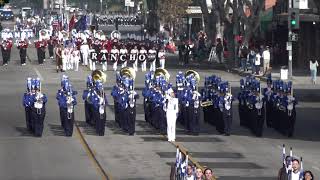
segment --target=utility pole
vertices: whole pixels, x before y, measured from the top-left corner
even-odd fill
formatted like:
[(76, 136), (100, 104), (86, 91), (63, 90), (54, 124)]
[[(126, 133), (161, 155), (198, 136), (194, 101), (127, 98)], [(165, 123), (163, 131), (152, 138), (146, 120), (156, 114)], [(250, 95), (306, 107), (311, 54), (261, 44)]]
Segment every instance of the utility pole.
[(291, 17), (289, 13), (290, 12), (292, 7), (293, 7), (292, 0), (289, 0), (288, 9), (288, 44), (291, 44), (291, 48), (288, 48), (288, 78), (291, 79), (292, 79), (292, 46), (293, 48), (292, 44), (292, 40), (291, 36), (292, 34), (291, 21)]
[(103, 0), (100, 0), (100, 14), (102, 14), (102, 6)]

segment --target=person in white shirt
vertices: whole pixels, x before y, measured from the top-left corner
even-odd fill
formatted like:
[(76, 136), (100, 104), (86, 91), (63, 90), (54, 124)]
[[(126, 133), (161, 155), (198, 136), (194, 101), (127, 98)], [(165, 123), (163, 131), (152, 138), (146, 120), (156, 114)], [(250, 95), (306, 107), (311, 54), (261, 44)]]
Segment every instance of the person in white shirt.
[(72, 52), (72, 61), (74, 65), (75, 71), (78, 71), (80, 59), (80, 52), (75, 46)]
[(146, 70), (146, 59), (147, 51), (142, 45), (140, 52), (139, 50), (139, 55), (145, 55), (145, 57), (144, 61), (141, 62), (141, 68), (142, 72), (145, 72)]
[[(97, 63), (95, 62), (96, 60), (93, 61), (90, 56), (89, 61), (89, 69), (92, 71), (96, 70), (95, 64)], [(91, 57), (91, 53), (94, 53), (96, 51), (92, 48), (90, 48), (89, 50), (89, 54)]]
[(310, 61), (310, 68), (311, 76), (311, 80), (313, 84), (316, 84), (317, 70), (318, 65), (319, 67), (317, 60), (314, 60), (314, 59)]
[(80, 50), (82, 55), (83, 60), (83, 64), (81, 64), (87, 66), (88, 64), (89, 51), (90, 49), (89, 50), (89, 45), (85, 42), (80, 46)]
[(117, 71), (117, 65), (118, 67), (117, 63), (118, 65), (117, 61), (119, 60), (119, 56), (120, 52), (115, 45), (114, 47), (113, 45), (113, 49), (111, 50), (111, 54), (115, 55), (117, 57), (116, 60), (113, 60), (113, 70), (116, 71)]
[(152, 50), (151, 48), (148, 52), (149, 56), (148, 54), (148, 60), (150, 63), (150, 71), (155, 71), (156, 67), (156, 57), (157, 51), (156, 51), (154, 46), (153, 45)]
[(71, 58), (72, 50), (70, 46), (65, 49), (66, 62), (67, 70), (69, 70), (73, 68), (72, 65)]
[(179, 110), (178, 107), (178, 98), (175, 98), (175, 96), (174, 92), (171, 87), (168, 91), (168, 93), (166, 96), (166, 102), (164, 106), (164, 110), (166, 111), (167, 125), (167, 131), (168, 141), (175, 141), (176, 127), (176, 121)]
[(101, 57), (102, 71), (107, 71), (107, 59), (108, 55), (107, 57), (108, 50), (103, 46), (101, 50), (100, 49)]
[[(123, 45), (119, 52), (120, 56), (123, 55), (127, 55), (128, 54), (128, 50), (126, 49), (125, 45)], [(123, 68), (127, 66), (127, 60), (124, 61), (120, 63), (123, 63), (121, 64), (121, 68)], [(121, 58), (119, 57), (120, 62), (121, 60)]]
[(65, 71), (67, 70), (67, 61), (68, 51), (67, 53), (68, 49), (67, 48), (63, 48), (62, 51), (62, 70)]
[[(134, 54), (138, 55), (139, 49), (138, 51), (137, 46), (134, 46), (134, 50), (133, 48), (130, 52), (130, 54)], [(136, 56), (136, 59), (133, 63), (133, 67), (136, 72), (138, 70), (137, 61), (138, 58)]]
[(298, 159), (294, 159), (292, 162), (292, 170), (289, 171), (289, 175), (288, 179), (293, 180), (300, 180), (300, 173), (304, 173), (300, 171), (300, 161)]
[(259, 75), (260, 73), (261, 58), (261, 56), (259, 52), (258, 53), (257, 51), (256, 56), (254, 63), (255, 67), (256, 75)]
[(269, 69), (270, 65), (270, 53), (268, 45), (265, 50), (264, 50), (262, 54), (263, 60), (263, 73), (266, 74), (266, 73)]
[(165, 52), (163, 48), (161, 48), (160, 53), (159, 51), (158, 56), (160, 64), (160, 68), (165, 68)]
[(189, 164), (187, 167), (187, 176), (185, 176), (185, 180), (195, 180), (195, 177), (193, 173), (193, 167)]

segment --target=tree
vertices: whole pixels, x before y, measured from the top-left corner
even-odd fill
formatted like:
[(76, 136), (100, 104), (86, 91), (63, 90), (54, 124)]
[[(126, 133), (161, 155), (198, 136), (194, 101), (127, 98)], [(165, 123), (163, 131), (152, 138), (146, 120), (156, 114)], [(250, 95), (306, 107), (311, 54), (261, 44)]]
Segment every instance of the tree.
[(318, 0), (314, 0), (314, 2), (318, 10), (318, 14), (320, 14), (319, 12), (320, 10), (320, 1)]
[(159, 0), (158, 4), (159, 6), (158, 12), (158, 16), (159, 16), (161, 21), (168, 24), (171, 33), (173, 31), (174, 25), (174, 24), (178, 22), (179, 19), (186, 15), (186, 11), (188, 7), (192, 2), (192, 0)]
[[(260, 26), (260, 22), (263, 8), (264, 8), (265, 4), (265, 0), (250, 0), (252, 1), (246, 0), (239, 0), (239, 6), (238, 10), (241, 18), (240, 21), (245, 25), (244, 30), (244, 43), (247, 44), (256, 32), (259, 26)], [(245, 13), (245, 9), (248, 8), (250, 14), (247, 16)]]
[(218, 12), (216, 11), (217, 9), (215, 5), (216, 5), (215, 1), (217, 0), (212, 0), (212, 7), (210, 12), (209, 13), (207, 1), (205, 0), (200, 0), (200, 4), (201, 10), (203, 14), (204, 26), (205, 29), (203, 30), (206, 32), (208, 39), (212, 41), (213, 43), (216, 38), (216, 33), (217, 31), (216, 26), (218, 19)]

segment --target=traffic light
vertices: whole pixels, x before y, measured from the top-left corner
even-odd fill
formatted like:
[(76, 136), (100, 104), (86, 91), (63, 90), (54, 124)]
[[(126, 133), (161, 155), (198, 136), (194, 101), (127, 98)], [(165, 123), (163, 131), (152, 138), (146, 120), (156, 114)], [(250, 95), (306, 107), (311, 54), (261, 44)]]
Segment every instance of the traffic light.
[(291, 8), (290, 10), (289, 8), (288, 18), (288, 22), (289, 28), (294, 29), (299, 29), (299, 9), (297, 8)]

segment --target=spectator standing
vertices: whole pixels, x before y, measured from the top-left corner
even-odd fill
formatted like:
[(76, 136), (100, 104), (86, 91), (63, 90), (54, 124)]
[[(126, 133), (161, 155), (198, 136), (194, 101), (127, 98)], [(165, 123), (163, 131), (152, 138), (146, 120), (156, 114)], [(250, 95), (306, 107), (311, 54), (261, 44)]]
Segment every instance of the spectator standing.
[(310, 68), (311, 76), (311, 80), (313, 84), (316, 84), (317, 71), (317, 67), (319, 66), (317, 61), (313, 59), (313, 60), (310, 61)]
[(304, 176), (303, 180), (313, 180), (314, 178), (314, 177), (311, 171), (306, 171), (304, 172)]
[(292, 162), (292, 169), (291, 171), (288, 175), (288, 179), (293, 180), (300, 180), (300, 172), (301, 174), (300, 169), (300, 161), (298, 159), (294, 159)]
[(264, 50), (262, 54), (263, 60), (263, 75), (265, 75), (269, 69), (270, 65), (270, 57), (271, 57), (268, 45), (265, 50)]
[(244, 71), (248, 70), (247, 69), (246, 65), (248, 52), (248, 48), (244, 45), (242, 47), (241, 45), (240, 51), (240, 55), (241, 69)]
[(201, 169), (202, 168), (197, 168), (196, 171), (196, 175), (195, 179), (198, 180), (203, 180), (203, 173)]
[(188, 165), (187, 170), (187, 175), (184, 180), (194, 180), (195, 178), (193, 172), (193, 167), (190, 165)]
[(251, 50), (249, 54), (248, 55), (247, 60), (250, 64), (251, 66), (252, 74), (256, 73), (255, 72), (255, 66), (256, 54), (254, 50)]
[(220, 38), (218, 38), (217, 41), (218, 42), (216, 48), (216, 53), (219, 63), (222, 63), (222, 58), (223, 46)]
[(282, 168), (279, 169), (278, 176), (278, 180), (288, 180), (288, 173), (291, 168), (291, 160), (292, 160), (291, 156), (286, 156), (285, 161), (285, 163), (284, 163)]
[(186, 50), (185, 51), (186, 46), (185, 46), (184, 42), (180, 41), (179, 46), (178, 44), (179, 58), (179, 65), (183, 65), (184, 59), (184, 54)]
[(258, 75), (260, 74), (260, 70), (261, 60), (262, 58), (259, 52), (257, 50), (256, 54), (255, 63), (254, 62), (255, 68), (255, 74)]
[(205, 180), (212, 180), (213, 178), (213, 173), (212, 169), (208, 168), (204, 170)]

